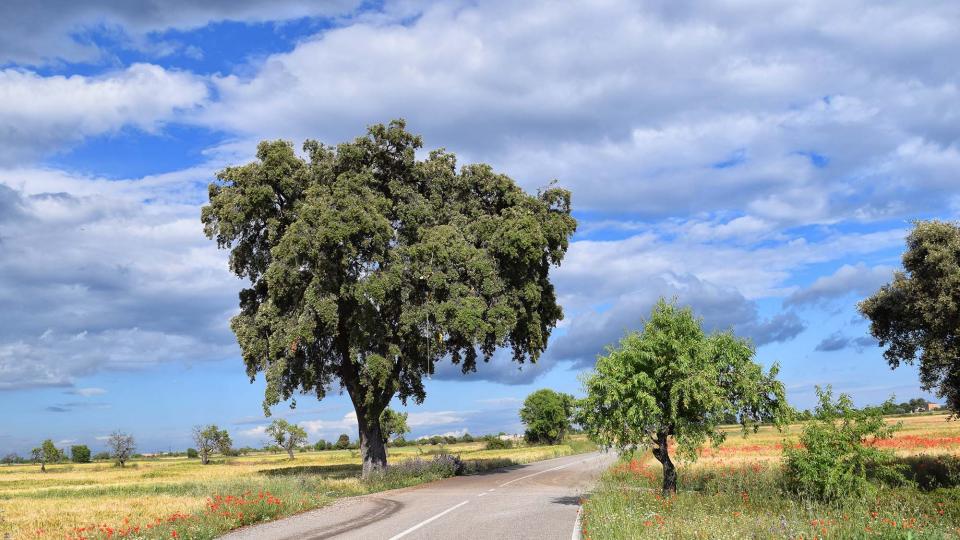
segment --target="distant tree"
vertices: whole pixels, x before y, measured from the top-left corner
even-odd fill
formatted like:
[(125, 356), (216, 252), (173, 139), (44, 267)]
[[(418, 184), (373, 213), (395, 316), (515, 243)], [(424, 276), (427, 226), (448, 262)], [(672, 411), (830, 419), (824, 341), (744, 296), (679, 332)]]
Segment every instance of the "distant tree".
[(407, 423), (408, 413), (401, 413), (388, 407), (381, 414), (380, 420), (381, 432), (384, 443), (388, 442), (391, 437), (396, 436), (402, 436), (411, 431)]
[(135, 441), (133, 436), (120, 431), (115, 431), (108, 437), (107, 444), (111, 456), (120, 467), (124, 467), (126, 463), (134, 453), (135, 447)]
[(85, 445), (75, 445), (71, 447), (71, 458), (72, 462), (77, 463), (89, 463), (91, 459), (91, 452), (89, 448)]
[(227, 431), (212, 424), (207, 426), (196, 426), (193, 428), (192, 435), (193, 440), (196, 445), (196, 450), (200, 458), (203, 465), (208, 464), (212, 453), (218, 451), (224, 455), (228, 455), (231, 449), (232, 441)]
[(870, 332), (886, 350), (883, 354), (889, 365), (896, 369), (901, 363), (912, 364), (919, 359), (920, 381), (923, 389), (933, 391), (947, 400), (947, 404), (953, 411), (960, 412), (960, 224), (933, 220), (915, 222), (914, 228), (907, 238), (907, 249), (902, 258), (904, 271), (895, 273), (892, 281), (858, 305), (860, 312), (871, 321)]
[(525, 438), (528, 442), (537, 443), (557, 444), (561, 442), (570, 427), (571, 418), (574, 412), (574, 397), (568, 394), (556, 392), (550, 389), (541, 389), (529, 394), (519, 412), (520, 419), (526, 426)]
[(52, 440), (48, 439), (42, 442), (40, 447), (34, 448), (31, 452), (31, 459), (33, 462), (41, 465), (41, 472), (46, 472), (46, 464), (51, 463), (57, 463), (63, 459), (63, 454), (55, 445)]
[(469, 443), (474, 441), (474, 437), (467, 432), (466, 432), (461, 436), (460, 440), (465, 443)]
[(323, 439), (319, 439), (314, 445), (314, 449), (318, 451), (322, 451), (326, 450), (330, 447), (330, 443)]
[(278, 446), (286, 450), (291, 460), (295, 458), (294, 451), (297, 447), (305, 443), (307, 438), (306, 432), (296, 424), (292, 424), (283, 419), (276, 419), (266, 428), (266, 434), (272, 438)]
[(685, 459), (696, 460), (696, 450), (710, 440), (716, 445), (725, 439), (725, 432), (718, 429), (728, 413), (736, 414), (746, 434), (749, 427), (757, 429), (762, 421), (784, 421), (788, 416), (783, 385), (776, 378), (778, 369), (775, 364), (767, 375), (753, 359), (754, 351), (749, 342), (728, 332), (705, 334), (700, 319), (696, 318), (690, 308), (680, 308), (661, 299), (654, 308), (642, 331), (628, 333), (616, 347), (609, 347), (606, 355), (598, 358), (594, 372), (583, 379), (587, 395), (581, 402), (578, 416), (580, 423), (593, 440), (606, 447), (615, 447), (623, 452), (652, 447), (653, 456), (664, 466), (662, 490), (665, 495), (676, 491), (677, 474), (669, 453), (670, 440), (675, 441), (677, 450)]
[(349, 448), (351, 443), (349, 436), (346, 434), (341, 434), (338, 438), (335, 444), (335, 448), (339, 450), (343, 450)]
[(191, 447), (192, 448), (187, 448), (186, 453), (186, 457), (189, 459), (195, 459), (199, 457), (199, 453), (196, 449)]
[(230, 269), (252, 283), (240, 296), (240, 313), (231, 320), (250, 377), (262, 371), (266, 378), (264, 410), (300, 392), (323, 398), (333, 386), (347, 390), (356, 411), (364, 476), (386, 465), (386, 452), (379, 418), (394, 396), (420, 403), (426, 397), (423, 379), (433, 373), (436, 363), (448, 358), (465, 372), (476, 370), (478, 359), (488, 359), (500, 348), (511, 348), (515, 362), (535, 361), (546, 347), (548, 337), (562, 315), (548, 271), (562, 260), (576, 226), (568, 191), (551, 186), (534, 195), (527, 194), (512, 179), (483, 164), (458, 167), (455, 156), (439, 149), (418, 161), (421, 138), (407, 131), (402, 119), (386, 125), (372, 125), (365, 136), (330, 148), (315, 141), (304, 142), (304, 159), (285, 141), (261, 142), (255, 162), (222, 170), (209, 188), (209, 205), (202, 209), (205, 234), (231, 250)]
[(0, 459), (0, 463), (7, 465), (21, 463), (25, 460), (16, 453), (9, 453), (5, 455)]

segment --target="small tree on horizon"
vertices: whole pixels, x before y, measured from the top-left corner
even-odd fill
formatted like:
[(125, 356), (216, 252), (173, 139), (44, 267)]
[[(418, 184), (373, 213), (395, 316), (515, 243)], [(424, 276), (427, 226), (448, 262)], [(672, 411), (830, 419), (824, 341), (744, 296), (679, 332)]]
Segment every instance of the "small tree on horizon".
[(405, 434), (411, 432), (407, 423), (408, 413), (401, 413), (388, 407), (383, 412), (380, 419), (381, 429), (385, 444), (394, 436), (402, 437)]
[(63, 454), (56, 446), (51, 439), (45, 439), (39, 447), (35, 448), (31, 451), (31, 460), (35, 463), (39, 463), (41, 466), (41, 472), (46, 472), (46, 463), (57, 463), (63, 459)]
[(121, 468), (125, 466), (125, 464), (131, 457), (135, 449), (135, 441), (133, 436), (120, 431), (114, 431), (109, 437), (107, 441), (107, 445), (111, 456)]
[(307, 441), (307, 434), (302, 428), (283, 419), (276, 419), (267, 428), (265, 432), (277, 445), (285, 450), (291, 460), (295, 459), (294, 450)]
[(550, 389), (541, 389), (529, 394), (519, 412), (520, 419), (526, 426), (525, 437), (528, 442), (535, 443), (560, 444), (570, 428), (571, 417), (574, 412), (574, 399), (572, 395), (557, 392)]
[(916, 222), (906, 241), (907, 248), (902, 258), (904, 271), (895, 273), (892, 281), (858, 304), (859, 312), (871, 322), (870, 332), (886, 350), (882, 353), (891, 368), (897, 368), (901, 363), (912, 364), (918, 361), (921, 387), (946, 399), (948, 408), (960, 415), (960, 223), (933, 220)]
[(225, 429), (221, 429), (216, 425), (212, 424), (205, 427), (200, 425), (193, 427), (192, 436), (196, 446), (196, 451), (203, 465), (208, 465), (211, 455), (214, 451), (218, 451), (225, 456), (230, 452), (232, 445), (232, 441), (228, 433)]
[(349, 448), (351, 443), (349, 436), (346, 434), (341, 434), (338, 438), (335, 444), (335, 448), (339, 450), (344, 450)]
[(85, 445), (75, 445), (71, 447), (71, 461), (75, 463), (89, 463), (91, 460), (91, 453), (90, 448)]
[(725, 439), (725, 433), (718, 428), (729, 414), (735, 415), (746, 434), (750, 428), (758, 429), (760, 422), (772, 421), (779, 424), (789, 417), (783, 384), (776, 379), (778, 368), (776, 364), (765, 374), (762, 367), (753, 361), (754, 351), (749, 341), (735, 336), (730, 332), (704, 333), (701, 320), (694, 316), (693, 311), (659, 299), (642, 331), (629, 332), (616, 347), (608, 347), (606, 355), (598, 357), (594, 372), (585, 376), (583, 380), (587, 395), (580, 403), (577, 418), (591, 438), (602, 446), (628, 452), (649, 448), (663, 467), (662, 491), (665, 496), (677, 490), (676, 469), (669, 452), (669, 442), (673, 440), (680, 456), (691, 461), (697, 458), (697, 450), (709, 440), (717, 445)]

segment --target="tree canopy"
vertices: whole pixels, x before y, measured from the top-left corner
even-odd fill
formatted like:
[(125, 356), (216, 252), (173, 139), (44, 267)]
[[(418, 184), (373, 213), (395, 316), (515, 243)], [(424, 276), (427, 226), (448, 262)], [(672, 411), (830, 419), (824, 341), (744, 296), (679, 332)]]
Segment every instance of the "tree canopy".
[(408, 417), (408, 413), (401, 413), (388, 407), (381, 414), (380, 421), (383, 438), (384, 443), (388, 442), (392, 436), (400, 437), (411, 431), (407, 423)]
[(307, 439), (307, 434), (304, 429), (283, 419), (274, 420), (266, 429), (265, 433), (273, 439), (278, 446), (286, 450), (290, 459), (295, 459), (294, 450), (299, 446), (305, 443)]
[(192, 433), (192, 438), (195, 443), (197, 453), (203, 465), (208, 464), (212, 453), (218, 451), (222, 454), (226, 455), (230, 452), (232, 445), (232, 441), (227, 431), (215, 425), (209, 425), (207, 426), (194, 426)]
[(120, 431), (116, 431), (111, 434), (107, 440), (107, 445), (110, 450), (110, 454), (120, 467), (124, 467), (126, 463), (132, 455), (135, 449), (135, 441), (133, 436)]
[(206, 235), (230, 251), (230, 270), (251, 282), (240, 294), (240, 313), (231, 320), (251, 380), (262, 371), (266, 380), (264, 410), (301, 392), (321, 399), (331, 390), (345, 388), (356, 409), (365, 474), (387, 463), (379, 417), (393, 396), (421, 403), (425, 396), (422, 379), (434, 372), (437, 361), (448, 358), (465, 372), (475, 370), (479, 359), (488, 360), (498, 348), (509, 348), (516, 362), (537, 360), (562, 313), (548, 271), (561, 262), (577, 224), (570, 214), (570, 192), (553, 186), (529, 196), (510, 178), (481, 163), (459, 167), (453, 154), (439, 149), (422, 161), (415, 156), (423, 142), (399, 120), (370, 127), (366, 136), (332, 147), (308, 139), (303, 145), (304, 159), (285, 141), (261, 142), (255, 162), (222, 170), (209, 188), (209, 204), (201, 211)]
[(860, 312), (871, 321), (870, 333), (886, 348), (883, 354), (890, 366), (895, 369), (902, 363), (912, 364), (919, 359), (920, 382), (924, 390), (935, 390), (937, 395), (946, 399), (949, 407), (955, 412), (960, 411), (960, 224), (940, 221), (918, 221), (907, 238), (907, 248), (902, 258), (904, 271), (895, 273), (892, 281), (858, 305)]
[(583, 377), (587, 396), (580, 402), (577, 419), (588, 434), (599, 444), (626, 452), (652, 447), (654, 457), (663, 464), (663, 492), (676, 491), (676, 471), (669, 454), (669, 442), (672, 438), (681, 457), (695, 461), (696, 450), (710, 440), (717, 445), (725, 439), (725, 433), (718, 428), (729, 415), (735, 416), (743, 427), (744, 433), (765, 421), (780, 421), (789, 415), (783, 385), (776, 378), (779, 369), (775, 364), (767, 373), (753, 360), (754, 350), (749, 342), (728, 332), (705, 333), (700, 319), (696, 318), (690, 308), (682, 308), (661, 299), (654, 308), (642, 331), (629, 332), (616, 347), (608, 347), (607, 354), (598, 357), (594, 372)]
[(569, 429), (574, 407), (574, 399), (572, 395), (556, 392), (550, 389), (541, 389), (532, 393), (526, 398), (522, 407), (519, 412), (520, 419), (526, 426), (525, 437), (529, 442), (555, 444), (560, 443)]

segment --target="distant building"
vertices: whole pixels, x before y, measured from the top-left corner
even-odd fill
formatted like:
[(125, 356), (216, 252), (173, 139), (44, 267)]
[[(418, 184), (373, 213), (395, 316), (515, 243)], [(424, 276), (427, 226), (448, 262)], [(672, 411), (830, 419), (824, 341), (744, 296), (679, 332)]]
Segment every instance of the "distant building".
[(927, 406), (927, 411), (931, 411), (941, 409), (942, 405), (935, 403), (928, 403)]

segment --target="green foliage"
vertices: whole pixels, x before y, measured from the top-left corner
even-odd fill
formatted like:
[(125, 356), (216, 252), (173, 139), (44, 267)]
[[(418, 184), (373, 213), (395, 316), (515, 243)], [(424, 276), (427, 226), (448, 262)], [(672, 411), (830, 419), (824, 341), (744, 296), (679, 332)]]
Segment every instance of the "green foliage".
[(890, 438), (900, 428), (900, 424), (887, 425), (879, 408), (857, 410), (848, 395), (842, 394), (834, 401), (831, 387), (817, 388), (819, 402), (813, 420), (805, 424), (797, 447), (784, 445), (784, 463), (786, 483), (789, 490), (806, 497), (827, 501), (863, 496), (873, 490), (872, 480), (894, 484), (905, 482), (902, 469), (894, 464), (894, 454), (872, 446), (873, 441)]
[(199, 454), (197, 450), (193, 448), (187, 448), (186, 453), (186, 457), (189, 459), (195, 459), (199, 457)]
[(90, 448), (85, 445), (75, 445), (71, 447), (71, 461), (75, 463), (89, 463), (91, 460), (91, 453)]
[(290, 423), (283, 419), (276, 419), (266, 429), (265, 433), (273, 439), (279, 447), (283, 448), (288, 454), (290, 459), (295, 459), (294, 450), (305, 443), (307, 439), (307, 435), (304, 429), (297, 425)]
[(39, 447), (35, 448), (31, 451), (31, 459), (33, 462), (41, 465), (41, 470), (45, 471), (45, 465), (49, 463), (58, 463), (64, 459), (64, 455), (55, 445), (51, 439), (45, 439)]
[(679, 454), (690, 461), (696, 460), (696, 451), (710, 439), (717, 445), (726, 437), (718, 428), (729, 415), (735, 415), (742, 425), (744, 434), (764, 421), (782, 422), (789, 414), (782, 384), (775, 378), (779, 370), (775, 364), (766, 375), (761, 366), (753, 361), (754, 351), (750, 343), (728, 332), (705, 334), (701, 322), (689, 308), (680, 308), (661, 299), (654, 308), (642, 332), (629, 332), (616, 347), (608, 347), (606, 355), (598, 358), (594, 372), (583, 379), (587, 395), (579, 405), (577, 419), (592, 439), (602, 446), (618, 448), (622, 453), (653, 446), (654, 455), (664, 466), (664, 491), (675, 490), (674, 468), (668, 452), (669, 437), (675, 440)]
[(240, 294), (240, 312), (232, 321), (249, 377), (265, 374), (264, 410), (302, 391), (322, 399), (331, 388), (345, 387), (355, 405), (367, 465), (384, 466), (385, 455), (378, 419), (393, 396), (421, 403), (425, 396), (423, 378), (434, 372), (436, 362), (448, 357), (466, 372), (475, 370), (479, 359), (489, 359), (497, 348), (510, 347), (515, 361), (537, 360), (562, 313), (548, 270), (561, 262), (577, 222), (571, 217), (570, 193), (554, 186), (529, 196), (511, 179), (486, 165), (457, 166), (455, 156), (442, 150), (432, 151), (424, 161), (415, 157), (423, 142), (399, 121), (369, 127), (367, 135), (331, 148), (312, 140), (304, 143), (305, 160), (285, 141), (261, 142), (255, 163), (223, 169), (209, 188), (209, 203), (201, 212), (206, 235), (223, 248), (230, 248), (230, 270), (251, 282)]
[(501, 439), (497, 437), (491, 437), (486, 440), (485, 449), (488, 450), (495, 450), (508, 449), (514, 446), (512, 441), (505, 439)]
[(921, 385), (926, 390), (935, 390), (940, 397), (946, 398), (948, 407), (955, 411), (960, 411), (960, 313), (960, 224), (933, 220), (916, 222), (913, 230), (907, 238), (907, 249), (902, 258), (904, 272), (895, 273), (893, 281), (859, 304), (859, 311), (871, 321), (871, 333), (886, 349), (883, 354), (891, 367), (896, 367), (903, 363), (911, 364), (919, 358)]
[(573, 413), (574, 399), (572, 395), (556, 392), (550, 389), (541, 389), (532, 393), (526, 398), (522, 407), (519, 412), (521, 420), (526, 426), (525, 438), (528, 442), (535, 443), (560, 444), (570, 427), (570, 420)]
[(314, 445), (314, 449), (318, 451), (323, 451), (332, 448), (332, 444), (323, 439), (319, 439)]
[(401, 413), (388, 407), (381, 413), (380, 420), (381, 432), (384, 444), (392, 437), (395, 436), (401, 437), (405, 434), (411, 432), (407, 423), (408, 413)]
[(205, 465), (209, 463), (210, 456), (213, 452), (218, 451), (225, 456), (231, 454), (232, 441), (227, 431), (219, 428), (215, 425), (209, 425), (207, 426), (194, 426), (192, 434), (193, 440), (197, 447), (196, 452), (201, 459), (201, 463)]
[(350, 437), (346, 434), (340, 434), (335, 444), (335, 448), (339, 450), (343, 450), (348, 449), (351, 445)]

